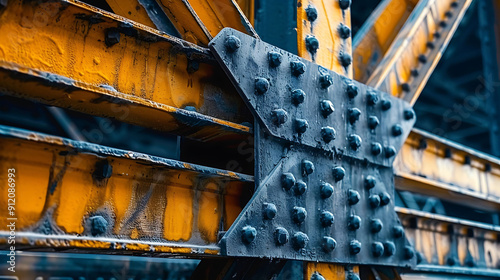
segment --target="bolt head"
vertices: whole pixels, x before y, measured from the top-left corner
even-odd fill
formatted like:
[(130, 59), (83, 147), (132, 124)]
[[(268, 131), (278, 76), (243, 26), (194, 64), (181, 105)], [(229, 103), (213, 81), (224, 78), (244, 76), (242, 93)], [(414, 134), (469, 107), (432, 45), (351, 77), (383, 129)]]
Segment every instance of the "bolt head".
[(348, 67), (352, 62), (352, 57), (347, 53), (341, 52), (339, 58), (339, 60), (341, 64), (344, 68)]
[(318, 14), (317, 10), (313, 6), (309, 5), (305, 10), (308, 21), (312, 22), (316, 20), (318, 16)]
[(324, 236), (322, 240), (322, 247), (324, 251), (328, 253), (331, 252), (335, 249), (337, 244), (336, 240), (330, 237), (326, 236)]
[(231, 53), (236, 51), (237, 50), (241, 47), (241, 40), (235, 36), (234, 35), (230, 35), (226, 37), (225, 43), (225, 47), (227, 51)]
[(395, 254), (396, 250), (395, 244), (392, 242), (390, 241), (388, 241), (384, 243), (384, 252), (386, 256), (393, 256)]
[(380, 122), (379, 123), (379, 119), (375, 116), (370, 116), (368, 119), (368, 127), (373, 130), (378, 126)]
[(385, 99), (381, 101), (381, 108), (383, 111), (387, 111), (388, 110), (392, 107), (392, 104), (390, 100), (387, 100)]
[(272, 51), (271, 50), (268, 54), (268, 59), (270, 67), (274, 67), (273, 68), (277, 67), (281, 64), (282, 60), (282, 56), (280, 53)]
[(404, 251), (404, 258), (405, 260), (409, 260), (413, 258), (415, 254), (415, 253), (412, 247), (410, 246), (405, 246)]
[(355, 215), (351, 215), (348, 220), (348, 222), (347, 226), (349, 230), (354, 231), (359, 229), (361, 224), (361, 218), (359, 216)]
[(308, 236), (304, 233), (302, 232), (298, 232), (294, 234), (292, 238), (293, 247), (297, 250), (299, 250), (306, 247), (309, 240)]
[(346, 278), (346, 280), (360, 280), (360, 277), (356, 274), (352, 272), (349, 272), (349, 273)]
[(371, 246), (372, 251), (372, 255), (375, 257), (379, 257), (383, 255), (384, 253), (384, 247), (382, 243), (380, 242), (373, 242)]
[(396, 149), (392, 146), (385, 146), (384, 149), (384, 153), (386, 158), (390, 158), (396, 155)]
[(307, 212), (305, 208), (295, 206), (292, 210), (292, 219), (295, 223), (299, 224), (303, 223), (307, 216)]
[(418, 56), (418, 58), (419, 62), (424, 63), (428, 62), (427, 61), (427, 59), (425, 55), (422, 54)]
[(327, 143), (328, 143), (335, 139), (336, 135), (336, 132), (334, 128), (328, 126), (326, 127), (322, 127), (321, 130), (321, 136), (324, 142)]
[(322, 100), (320, 103), (320, 109), (322, 114), (325, 118), (334, 112), (334, 107), (332, 102), (328, 100)]
[(284, 173), (283, 175), (282, 173), (281, 182), (282, 186), (285, 190), (289, 190), (295, 185), (296, 181), (294, 175), (291, 173)]
[(105, 39), (105, 44), (109, 47), (110, 47), (120, 42), (120, 32), (115, 28), (110, 28), (106, 30)]
[(305, 99), (305, 93), (303, 90), (299, 89), (296, 89), (291, 92), (291, 99), (293, 104), (297, 106), (303, 103)]
[(257, 95), (261, 95), (265, 93), (269, 90), (270, 84), (268, 80), (266, 78), (258, 77), (259, 78), (255, 78), (255, 92)]
[(294, 186), (294, 194), (297, 196), (303, 195), (306, 191), (307, 189), (307, 184), (305, 182), (301, 181), (297, 181)]
[(310, 280), (325, 280), (325, 279), (322, 275), (317, 272), (316, 272), (311, 276)]
[(300, 134), (304, 134), (309, 126), (307, 120), (303, 119), (295, 119), (294, 126), (296, 132)]
[(315, 167), (313, 163), (311, 161), (307, 160), (302, 160), (301, 164), (302, 170), (302, 174), (303, 176), (307, 176), (313, 173), (315, 169)]
[(380, 143), (374, 142), (372, 143), (371, 144), (371, 154), (374, 156), (379, 156), (377, 155), (381, 154), (382, 150), (382, 145)]
[(287, 230), (285, 228), (281, 227), (277, 227), (275, 231), (275, 241), (277, 245), (283, 245), (287, 243), (289, 239), (289, 234)]
[(350, 124), (354, 124), (357, 120), (358, 121), (361, 114), (361, 111), (357, 108), (349, 108), (348, 111), (348, 117)]
[(276, 216), (277, 210), (276, 206), (272, 203), (264, 203), (263, 206), (263, 215), (264, 219), (268, 220), (272, 220)]
[(345, 174), (345, 169), (343, 167), (339, 166), (332, 168), (332, 174), (335, 181), (336, 182), (340, 181), (344, 178)]
[(398, 239), (403, 237), (404, 235), (404, 228), (401, 226), (394, 226), (393, 229), (393, 234), (394, 238)]
[(303, 62), (299, 61), (294, 61), (290, 62), (290, 63), (292, 75), (293, 75), (297, 77), (305, 73), (306, 67), (306, 66)]
[(274, 124), (278, 126), (280, 126), (284, 124), (287, 120), (288, 119), (288, 115), (286, 111), (282, 109), (274, 109), (271, 113), (271, 118)]
[(351, 0), (339, 0), (339, 4), (340, 8), (344, 10), (349, 8), (351, 4)]
[(100, 215), (97, 215), (89, 218), (91, 227), (91, 233), (94, 237), (95, 236), (103, 234), (107, 231), (108, 223), (108, 222), (104, 217)]
[(377, 208), (380, 204), (380, 197), (377, 195), (370, 195), (368, 199), (370, 207), (374, 209), (375, 208)]
[(311, 35), (307, 35), (305, 39), (306, 48), (310, 53), (315, 54), (317, 51), (319, 47), (319, 42), (317, 38)]
[(352, 99), (356, 97), (358, 93), (358, 87), (351, 83), (348, 83), (346, 86), (346, 92), (349, 98)]
[(106, 179), (110, 178), (112, 174), (112, 169), (113, 171), (112, 165), (107, 161), (109, 160), (101, 160), (96, 163), (95, 166), (94, 172), (92, 173), (92, 177), (100, 181)]
[(381, 220), (379, 219), (372, 219), (370, 222), (370, 231), (373, 233), (377, 233), (381, 231), (383, 227), (383, 224)]
[(366, 189), (370, 189), (374, 188), (376, 184), (376, 180), (374, 176), (368, 175), (364, 180), (364, 185)]
[(367, 104), (371, 106), (372, 106), (376, 105), (379, 100), (378, 94), (376, 92), (372, 91), (368, 91), (366, 96), (367, 98)]
[(350, 38), (351, 34), (351, 31), (349, 27), (342, 23), (339, 26), (338, 33), (339, 31), (339, 35), (342, 39), (346, 39)]
[(361, 250), (361, 243), (357, 240), (351, 240), (349, 244), (349, 252), (351, 255), (355, 255), (359, 253)]
[(334, 222), (334, 216), (331, 212), (327, 211), (323, 211), (320, 215), (320, 222), (323, 228), (324, 227), (330, 227)]
[(362, 141), (361, 137), (355, 134), (350, 134), (348, 138), (350, 148), (355, 151), (356, 151), (361, 147)]
[(321, 185), (320, 192), (321, 198), (325, 199), (331, 197), (333, 193), (334, 189), (332, 185), (328, 183), (324, 182), (323, 181)]
[(391, 130), (392, 134), (394, 137), (401, 136), (403, 132), (403, 131), (402, 127), (398, 124), (397, 124), (393, 126)]
[(358, 203), (360, 199), (360, 194), (356, 190), (350, 189), (348, 191), (348, 201), (349, 205), (354, 205)]
[(413, 110), (411, 109), (405, 109), (403, 113), (404, 119), (406, 120), (410, 120), (414, 118), (415, 114)]
[(408, 83), (405, 83), (401, 84), (401, 89), (405, 92), (410, 92), (411, 89), (409, 84)]
[(322, 89), (326, 89), (332, 85), (333, 84), (333, 80), (330, 74), (324, 74), (319, 76), (319, 82)]
[(257, 231), (254, 227), (247, 225), (243, 227), (241, 231), (241, 235), (243, 243), (248, 244), (252, 243), (256, 237), (257, 233)]
[(379, 194), (380, 200), (380, 202), (381, 206), (384, 206), (390, 203), (391, 199), (390, 195), (387, 192), (383, 192)]

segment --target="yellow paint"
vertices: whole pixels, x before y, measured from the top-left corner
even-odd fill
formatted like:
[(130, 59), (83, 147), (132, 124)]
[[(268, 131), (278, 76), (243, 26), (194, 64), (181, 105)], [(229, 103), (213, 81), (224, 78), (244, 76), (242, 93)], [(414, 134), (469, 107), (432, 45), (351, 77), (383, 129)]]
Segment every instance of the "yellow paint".
[(143, 6), (136, 0), (132, 1), (128, 0), (127, 1), (113, 0), (106, 0), (106, 1), (113, 11), (116, 14), (132, 20), (145, 25), (152, 28), (157, 28), (156, 26), (150, 18), (147, 13)]
[(219, 207), (219, 201), (218, 186), (213, 182), (208, 182), (204, 187), (205, 191), (201, 193), (198, 202), (199, 207), (198, 218), (198, 227), (201, 235), (204, 240), (210, 243), (214, 243), (217, 241), (217, 237), (219, 229), (220, 222), (221, 210)]
[[(350, 10), (341, 11), (338, 1), (318, 0), (302, 0), (297, 2), (297, 31), (298, 55), (343, 75), (352, 78), (352, 66), (348, 66), (346, 71), (339, 61), (339, 56), (341, 51), (346, 52), (352, 56), (351, 43), (351, 37), (345, 40), (340, 37), (338, 31), (339, 25), (342, 23), (350, 27)], [(315, 55), (311, 55), (306, 48), (305, 38), (309, 35), (313, 35), (319, 40), (319, 48)], [(307, 19), (306, 10), (309, 5), (313, 6), (317, 9), (318, 17), (312, 24)]]
[(217, 250), (205, 249), (204, 252), (206, 254), (217, 255), (219, 254), (219, 250)]
[(69, 241), (69, 245), (70, 247), (83, 248), (104, 249), (108, 249), (112, 248), (112, 244), (110, 242), (106, 242), (93, 240), (71, 240)]
[(164, 224), (163, 235), (165, 239), (173, 241), (186, 241), (190, 239), (192, 235), (193, 225), (193, 205), (194, 207), (193, 200), (194, 191), (189, 187), (192, 183), (188, 177), (180, 176), (179, 178), (170, 183), (166, 187), (166, 205), (164, 215)]
[(236, 219), (244, 206), (241, 202), (243, 197), (241, 197), (245, 187), (242, 183), (238, 182), (230, 182), (225, 186), (224, 207), (224, 230), (227, 231)]
[[(304, 279), (311, 279), (312, 274), (318, 273), (323, 276), (327, 280), (346, 280), (346, 269), (343, 265), (323, 263), (311, 262), (305, 262)], [(359, 274), (359, 266), (353, 266), (353, 273)]]
[(179, 247), (161, 246), (154, 246), (154, 251), (157, 252), (172, 253), (174, 254), (178, 253), (183, 254), (187, 254), (192, 253), (193, 249), (191, 248)]

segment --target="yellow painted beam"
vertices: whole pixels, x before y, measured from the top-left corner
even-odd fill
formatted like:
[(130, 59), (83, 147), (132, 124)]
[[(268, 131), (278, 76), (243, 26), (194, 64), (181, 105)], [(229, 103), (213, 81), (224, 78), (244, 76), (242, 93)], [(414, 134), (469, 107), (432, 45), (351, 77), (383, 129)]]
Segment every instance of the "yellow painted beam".
[(145, 25), (152, 28), (159, 29), (151, 19), (148, 14), (144, 7), (136, 0), (129, 0), (125, 1), (121, 0), (106, 0), (106, 1), (115, 14), (119, 15), (134, 21)]

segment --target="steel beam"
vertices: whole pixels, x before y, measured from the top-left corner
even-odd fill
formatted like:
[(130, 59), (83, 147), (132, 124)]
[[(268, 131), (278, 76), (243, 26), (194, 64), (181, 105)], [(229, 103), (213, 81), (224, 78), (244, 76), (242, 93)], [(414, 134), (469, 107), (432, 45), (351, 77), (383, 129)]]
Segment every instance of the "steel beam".
[(64, 107), (98, 116), (113, 117), (123, 121), (184, 135), (197, 139), (209, 139), (235, 133), (249, 133), (249, 127), (237, 123), (251, 120), (250, 115), (219, 67), (213, 59), (208, 50), (131, 22), (117, 16), (76, 1), (37, 2), (21, 1), (9, 1), (0, 16), (0, 90), (10, 95), (37, 100), (49, 105)]
[[(15, 210), (8, 210), (6, 206), (1, 208), (0, 248), (8, 248), (7, 240), (9, 235), (6, 222), (14, 221), (16, 229), (16, 249), (21, 250), (54, 248), (82, 252), (97, 251), (103, 253), (126, 254), (130, 251), (157, 256), (173, 254), (184, 254), (198, 257), (219, 253), (218, 239), (219, 231), (227, 230), (245, 205), (253, 189), (253, 177), (246, 175), (178, 161), (71, 140), (4, 126), (0, 126), (0, 165), (4, 170), (15, 169)], [(7, 186), (8, 176), (6, 171), (0, 174), (0, 185)], [(7, 187), (2, 187), (2, 205), (7, 205)]]

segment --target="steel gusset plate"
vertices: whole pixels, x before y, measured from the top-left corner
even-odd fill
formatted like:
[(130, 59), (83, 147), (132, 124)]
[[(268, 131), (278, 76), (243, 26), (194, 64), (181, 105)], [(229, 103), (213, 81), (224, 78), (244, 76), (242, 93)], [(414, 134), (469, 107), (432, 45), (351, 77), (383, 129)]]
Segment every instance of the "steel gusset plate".
[(250, 256), (327, 262), (401, 266), (413, 266), (416, 261), (413, 249), (404, 236), (404, 231), (394, 210), (394, 187), (392, 163), (397, 152), (403, 144), (415, 121), (415, 114), (408, 103), (344, 77), (313, 63), (232, 29), (226, 28), (215, 37), (209, 45), (215, 56), (258, 121), (255, 125), (256, 163), (256, 193), (221, 240), (221, 253), (231, 256)]

